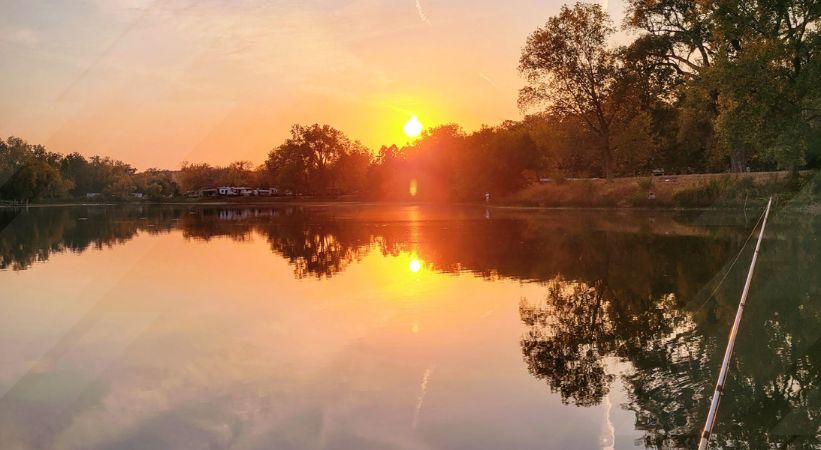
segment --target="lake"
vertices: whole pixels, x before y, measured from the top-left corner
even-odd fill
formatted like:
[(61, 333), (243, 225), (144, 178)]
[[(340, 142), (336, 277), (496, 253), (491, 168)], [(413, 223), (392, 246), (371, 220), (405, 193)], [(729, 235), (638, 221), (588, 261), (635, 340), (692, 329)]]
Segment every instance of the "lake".
[[(0, 211), (0, 449), (514, 449), (694, 448), (702, 427), (755, 242), (745, 242), (761, 213), (536, 210), (468, 207), (291, 204), (261, 207), (218, 206), (52, 207)], [(821, 217), (777, 211), (771, 214), (719, 415), (713, 448), (819, 448), (821, 444), (821, 240)]]

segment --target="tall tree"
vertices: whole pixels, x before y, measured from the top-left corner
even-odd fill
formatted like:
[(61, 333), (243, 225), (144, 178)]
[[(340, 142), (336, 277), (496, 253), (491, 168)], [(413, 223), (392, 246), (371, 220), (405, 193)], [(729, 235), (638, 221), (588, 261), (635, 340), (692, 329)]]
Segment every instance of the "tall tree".
[(625, 25), (644, 32), (633, 45), (677, 71), (687, 81), (680, 93), (680, 134), (688, 147), (696, 140), (704, 140), (703, 145), (725, 168), (727, 160), (733, 171), (743, 171), (750, 165), (760, 168), (789, 168), (794, 172), (816, 153), (821, 119), (819, 104), (819, 23), (821, 7), (817, 0), (723, 0), (706, 2), (697, 0), (629, 0)]
[(0, 138), (0, 198), (16, 200), (32, 200), (64, 197), (73, 186), (72, 180), (62, 178), (59, 170), (61, 155), (47, 151), (43, 146), (30, 144), (20, 138), (10, 137), (4, 142)]
[(721, 48), (709, 77), (721, 94), (716, 123), (717, 135), (726, 152), (732, 152), (734, 165), (740, 160), (733, 154), (742, 151), (743, 163), (749, 157), (759, 164), (774, 164), (782, 168), (791, 169), (796, 176), (814, 138), (821, 128), (821, 89), (818, 82), (821, 70), (818, 58), (821, 47), (819, 28), (821, 24), (821, 4), (813, 0), (787, 0), (773, 1), (735, 0), (722, 2), (715, 15), (716, 41), (732, 43)]
[(88, 161), (81, 154), (74, 152), (63, 157), (60, 163), (60, 172), (63, 178), (73, 181), (74, 185), (71, 194), (75, 196), (82, 196), (89, 192), (91, 187), (91, 175)]
[[(359, 142), (353, 142), (340, 131), (328, 125), (315, 124), (307, 126), (297, 124), (291, 128), (291, 137), (270, 152), (265, 164), (266, 168), (281, 187), (304, 193), (318, 194), (322, 195), (341, 192), (341, 171), (349, 167), (348, 157), (355, 153), (358, 155), (369, 154)], [(343, 185), (348, 186), (358, 186), (362, 183), (350, 179), (351, 173), (347, 173)], [(363, 177), (365, 171), (359, 171)]]
[(546, 104), (552, 113), (559, 116), (579, 116), (600, 141), (600, 149), (605, 176), (610, 179), (613, 174), (611, 139), (611, 125), (622, 103), (614, 96), (617, 89), (620, 70), (616, 52), (608, 46), (608, 40), (615, 31), (609, 18), (600, 5), (578, 3), (572, 7), (563, 6), (558, 16), (550, 18), (547, 23), (529, 36), (520, 59), (519, 70), (525, 77), (528, 84), (520, 90), (519, 103), (522, 108)]
[(627, 0), (625, 24), (628, 28), (642, 30), (646, 32), (635, 41), (649, 53), (665, 61), (669, 66), (674, 67), (681, 75), (696, 76), (706, 67), (710, 66), (714, 55), (712, 14), (717, 2), (708, 2), (696, 0)]

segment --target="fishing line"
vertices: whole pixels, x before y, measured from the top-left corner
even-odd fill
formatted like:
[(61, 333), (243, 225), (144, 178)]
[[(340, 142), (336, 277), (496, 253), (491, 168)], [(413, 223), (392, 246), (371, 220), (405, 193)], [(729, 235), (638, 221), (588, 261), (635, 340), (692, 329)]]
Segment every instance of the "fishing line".
[(713, 298), (720, 288), (733, 268), (739, 260), (741, 255), (745, 249), (751, 238), (754, 234), (759, 224), (762, 220), (766, 212), (767, 211), (763, 211), (754, 226), (736, 255), (733, 261), (729, 266), (720, 280), (708, 297), (693, 313), (694, 314), (698, 312)]

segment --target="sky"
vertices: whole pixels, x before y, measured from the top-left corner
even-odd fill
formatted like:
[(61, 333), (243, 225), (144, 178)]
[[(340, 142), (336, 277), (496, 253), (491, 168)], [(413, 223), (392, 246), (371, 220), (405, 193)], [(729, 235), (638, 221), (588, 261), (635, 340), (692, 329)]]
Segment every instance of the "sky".
[[(183, 161), (223, 164), (241, 159), (260, 164), (271, 150), (288, 137), (292, 124), (328, 123), (376, 151), (382, 145), (407, 143), (401, 127), (414, 114), (426, 127), (457, 122), (467, 131), (522, 116), (516, 105), (517, 91), (524, 84), (516, 69), (520, 51), (528, 35), (558, 11), (564, 0), (470, 0), (114, 0), (30, 1), (0, 0), (0, 137), (17, 136), (60, 153), (101, 154), (125, 161), (142, 170), (151, 167), (177, 169)], [(621, 1), (602, 1), (618, 25), (622, 19)]]

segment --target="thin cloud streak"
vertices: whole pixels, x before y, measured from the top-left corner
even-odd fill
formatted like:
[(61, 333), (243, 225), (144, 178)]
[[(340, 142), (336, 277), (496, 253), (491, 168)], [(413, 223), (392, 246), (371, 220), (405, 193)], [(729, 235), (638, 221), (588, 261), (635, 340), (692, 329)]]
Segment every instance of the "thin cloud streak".
[(431, 26), (431, 22), (425, 14), (422, 8), (420, 0), (416, 0), (416, 8), (421, 21)]
[(494, 88), (496, 88), (497, 87), (493, 80), (483, 72), (479, 72), (479, 74), (478, 74), (481, 79), (485, 81), (489, 84)]
[(424, 371), (420, 389), (420, 394), (418, 398), (417, 403), (415, 410), (412, 424), (412, 428), (415, 429), (417, 428), (419, 417), (423, 404), (427, 389), (428, 382), (433, 369), (429, 368)]

